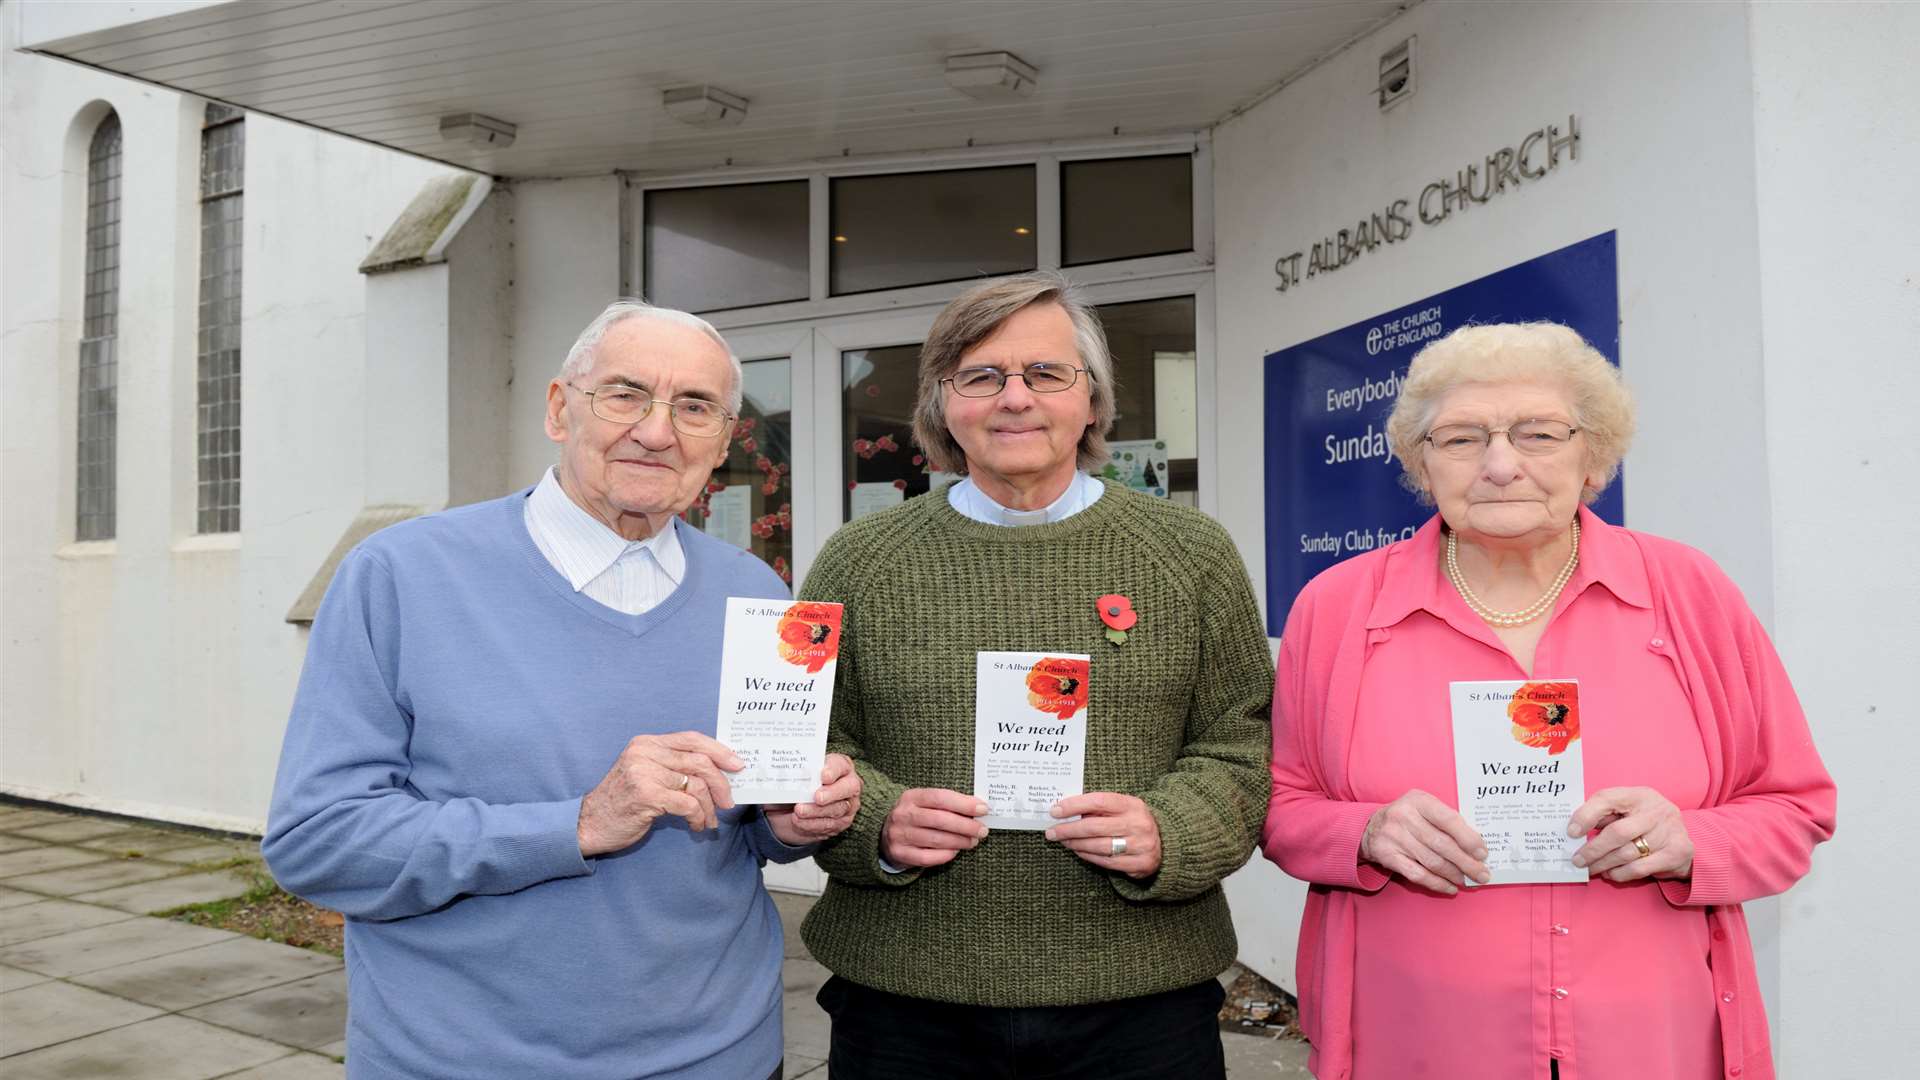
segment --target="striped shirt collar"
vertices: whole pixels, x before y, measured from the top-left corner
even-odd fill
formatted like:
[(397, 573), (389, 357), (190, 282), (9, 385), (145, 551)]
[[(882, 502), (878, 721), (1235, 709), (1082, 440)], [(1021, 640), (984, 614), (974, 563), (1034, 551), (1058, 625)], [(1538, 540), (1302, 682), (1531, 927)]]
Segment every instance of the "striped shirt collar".
[(969, 476), (947, 488), (947, 498), (950, 506), (965, 517), (983, 523), (1006, 526), (1047, 524), (1063, 520), (1093, 505), (1104, 494), (1105, 488), (1101, 482), (1085, 472), (1076, 472), (1073, 479), (1059, 498), (1044, 508), (1028, 511), (1014, 510), (1003, 506), (982, 492)]
[(627, 554), (646, 552), (675, 587), (685, 576), (686, 558), (677, 533), (677, 518), (645, 540), (629, 542), (575, 503), (560, 486), (555, 469), (550, 467), (528, 498), (525, 517), (528, 530), (544, 555), (578, 593)]

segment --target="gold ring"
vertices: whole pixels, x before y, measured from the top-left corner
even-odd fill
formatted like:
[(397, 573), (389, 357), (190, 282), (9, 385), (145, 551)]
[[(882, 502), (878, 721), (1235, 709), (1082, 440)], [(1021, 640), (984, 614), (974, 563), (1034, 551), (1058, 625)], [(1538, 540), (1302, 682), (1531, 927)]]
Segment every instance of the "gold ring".
[(1651, 856), (1652, 850), (1645, 840), (1644, 836), (1634, 838), (1632, 842), (1641, 857)]
[(680, 774), (679, 781), (676, 790), (683, 792), (687, 790), (690, 784), (691, 777), (687, 774)]

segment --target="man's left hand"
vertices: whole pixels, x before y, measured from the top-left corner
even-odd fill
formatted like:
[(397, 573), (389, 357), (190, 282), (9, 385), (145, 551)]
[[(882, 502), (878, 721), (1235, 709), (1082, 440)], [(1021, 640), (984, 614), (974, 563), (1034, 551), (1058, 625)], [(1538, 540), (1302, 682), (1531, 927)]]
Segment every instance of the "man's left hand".
[[(1142, 799), (1135, 796), (1108, 792), (1098, 792), (1069, 797), (1053, 805), (1051, 813), (1060, 819), (1080, 815), (1079, 820), (1056, 825), (1044, 831), (1047, 839), (1061, 842), (1084, 861), (1140, 880), (1154, 875), (1161, 866), (1162, 854), (1158, 822)], [(1114, 854), (1116, 839), (1124, 842), (1124, 851)]]
[(858, 810), (862, 786), (860, 778), (849, 758), (842, 754), (827, 754), (821, 778), (822, 784), (811, 803), (769, 805), (763, 808), (771, 830), (780, 841), (790, 846), (802, 846), (819, 842), (839, 834), (851, 824)]

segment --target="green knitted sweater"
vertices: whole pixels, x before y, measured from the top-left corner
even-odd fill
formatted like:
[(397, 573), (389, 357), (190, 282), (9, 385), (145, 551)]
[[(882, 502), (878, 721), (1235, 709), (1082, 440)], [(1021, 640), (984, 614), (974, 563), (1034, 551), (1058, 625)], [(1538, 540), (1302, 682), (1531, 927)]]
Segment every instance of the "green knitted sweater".
[[(1068, 1005), (1120, 999), (1187, 986), (1215, 975), (1235, 959), (1236, 941), (1220, 880), (1247, 861), (1269, 801), (1271, 658), (1243, 563), (1223, 528), (1201, 513), (1109, 484), (1096, 504), (1058, 523), (1013, 528), (975, 522), (952, 510), (942, 489), (848, 525), (832, 536), (808, 574), (801, 597), (846, 604), (829, 748), (853, 758), (865, 784), (857, 820), (815, 856), (831, 880), (802, 929), (814, 957), (841, 977), (889, 992), (942, 1001), (1007, 1007)], [(1091, 654), (1084, 784), (1086, 789), (1141, 796), (1159, 821), (1164, 861), (1156, 876), (1140, 881), (1093, 866), (1037, 831), (998, 830), (945, 866), (890, 876), (879, 866), (880, 827), (905, 788), (972, 789), (976, 651), (1059, 651)], [(1107, 640), (1094, 600), (1112, 592), (1130, 597), (1139, 619), (1122, 646)]]

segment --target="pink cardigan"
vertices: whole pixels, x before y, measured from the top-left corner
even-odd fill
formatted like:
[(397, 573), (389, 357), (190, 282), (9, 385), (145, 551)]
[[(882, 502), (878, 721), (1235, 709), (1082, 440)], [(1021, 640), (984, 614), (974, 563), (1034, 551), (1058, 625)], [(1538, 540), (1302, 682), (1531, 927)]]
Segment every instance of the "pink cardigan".
[[(1774, 1076), (1766, 1019), (1741, 901), (1783, 892), (1807, 872), (1813, 846), (1832, 835), (1836, 790), (1813, 746), (1803, 712), (1769, 639), (1734, 584), (1704, 554), (1679, 543), (1607, 525), (1583, 508), (1582, 530), (1609, 529), (1639, 545), (1652, 589), (1656, 632), (1669, 640), (1708, 757), (1708, 805), (1682, 814), (1696, 851), (1691, 880), (1660, 883), (1671, 905), (1707, 907), (1713, 937), (1710, 954), (1727, 1076), (1739, 1080), (1770, 1080)], [(1441, 534), (1437, 515), (1411, 538), (1338, 564), (1315, 578), (1296, 599), (1282, 637), (1274, 701), (1273, 792), (1263, 838), (1264, 853), (1289, 874), (1310, 883), (1296, 965), (1303, 1029), (1314, 1046), (1309, 1066), (1320, 1080), (1349, 1080), (1353, 1056), (1351, 1025), (1355, 945), (1354, 890), (1377, 890), (1387, 877), (1357, 858), (1360, 836), (1378, 804), (1355, 801), (1345, 774), (1364, 662), (1390, 617), (1375, 608), (1389, 569), (1436, 568)]]

